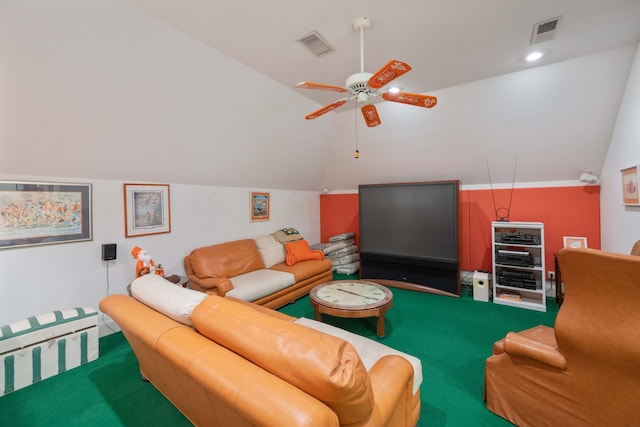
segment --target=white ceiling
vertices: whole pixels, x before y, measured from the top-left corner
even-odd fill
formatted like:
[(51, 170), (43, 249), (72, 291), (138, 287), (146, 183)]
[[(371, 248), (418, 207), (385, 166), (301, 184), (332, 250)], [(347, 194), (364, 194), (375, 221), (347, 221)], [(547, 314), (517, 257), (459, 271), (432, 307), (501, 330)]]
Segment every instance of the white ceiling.
[[(105, 0), (92, 2), (17, 0), (0, 2), (0, 63), (8, 65), (0, 80), (5, 107), (0, 146), (0, 168), (5, 174), (133, 180), (260, 188), (353, 190), (363, 183), (460, 179), (464, 185), (486, 185), (489, 162), (493, 183), (511, 183), (517, 161), (517, 183), (574, 181), (586, 169), (599, 175), (609, 147), (629, 75), (640, 42), (640, 0), (401, 0), (385, 3), (369, 0), (328, 0), (317, 4), (291, 0), (218, 2), (211, 0)], [(365, 14), (373, 23), (365, 35), (365, 70), (372, 73), (392, 58), (408, 62), (414, 69), (396, 81), (407, 91), (438, 95), (438, 106), (430, 110), (383, 102), (378, 107), (383, 125), (369, 129), (347, 106), (313, 121), (304, 121), (303, 116), (341, 95), (293, 88), (301, 79), (342, 86), (347, 76), (359, 71), (359, 35), (352, 22)], [(556, 39), (542, 46), (548, 54), (536, 67), (523, 62), (535, 23), (562, 16)], [(295, 40), (316, 29), (337, 51), (318, 59)], [(142, 144), (154, 144), (142, 163), (137, 156), (123, 155)], [(264, 165), (279, 165), (283, 173), (263, 173)], [(355, 147), (360, 149), (360, 159), (352, 158)], [(157, 167), (169, 160), (172, 167)]]
[[(327, 0), (316, 3), (288, 0), (223, 2), (211, 0), (126, 0), (162, 21), (194, 37), (288, 87), (293, 87), (298, 81), (309, 81), (342, 86), (349, 75), (360, 71), (360, 35), (352, 26), (356, 17), (367, 16), (373, 24), (364, 34), (364, 64), (366, 72), (374, 72), (392, 58), (411, 64), (413, 70), (394, 82), (408, 92), (424, 93), (532, 67), (522, 59), (533, 48), (530, 44), (534, 24), (558, 16), (562, 17), (555, 39), (536, 46), (547, 54), (535, 65), (545, 65), (640, 41), (640, 0), (447, 0), (404, 0), (392, 2), (356, 0)], [(313, 30), (318, 31), (336, 50), (318, 59), (296, 41)], [(339, 94), (300, 89), (300, 93), (323, 105), (338, 99)]]

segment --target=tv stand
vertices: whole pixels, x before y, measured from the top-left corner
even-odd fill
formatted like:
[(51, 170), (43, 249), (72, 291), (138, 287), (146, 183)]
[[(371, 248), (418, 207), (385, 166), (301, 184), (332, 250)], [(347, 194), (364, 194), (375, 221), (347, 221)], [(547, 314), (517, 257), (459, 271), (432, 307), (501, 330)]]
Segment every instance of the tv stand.
[(365, 280), (380, 284), (389, 287), (403, 289), (420, 292), (453, 297), (459, 297), (459, 295), (444, 291), (424, 285), (394, 280), (369, 278)]
[(360, 253), (360, 278), (374, 281), (389, 286), (449, 296), (460, 296), (459, 266), (457, 262), (452, 261), (402, 257), (395, 255)]

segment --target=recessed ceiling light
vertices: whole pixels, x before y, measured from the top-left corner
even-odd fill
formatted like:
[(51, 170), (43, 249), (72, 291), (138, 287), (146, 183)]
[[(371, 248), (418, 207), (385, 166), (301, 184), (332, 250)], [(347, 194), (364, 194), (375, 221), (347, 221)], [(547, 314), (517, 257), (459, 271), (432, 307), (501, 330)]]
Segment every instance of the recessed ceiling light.
[(397, 93), (401, 91), (401, 88), (397, 87), (391, 87), (388, 91), (388, 92), (393, 93)]
[(525, 59), (528, 61), (535, 61), (540, 59), (543, 55), (543, 53), (541, 52), (533, 52), (529, 54), (528, 54)]

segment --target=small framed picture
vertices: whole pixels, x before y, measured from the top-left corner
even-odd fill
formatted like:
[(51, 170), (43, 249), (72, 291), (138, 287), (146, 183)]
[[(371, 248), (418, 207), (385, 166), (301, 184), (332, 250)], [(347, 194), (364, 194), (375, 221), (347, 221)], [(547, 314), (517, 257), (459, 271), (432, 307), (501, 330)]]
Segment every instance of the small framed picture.
[(638, 188), (639, 180), (638, 176), (639, 174), (638, 172), (639, 166), (633, 166), (628, 168), (621, 170), (622, 186), (623, 201), (624, 205), (640, 205), (640, 200)]
[(168, 233), (171, 231), (170, 215), (170, 188), (168, 184), (123, 184), (124, 190), (125, 232), (125, 237), (132, 237), (155, 234)]
[(251, 221), (268, 221), (270, 218), (270, 194), (262, 192), (251, 192), (250, 197), (250, 201)]
[(587, 248), (587, 238), (585, 237), (580, 237), (564, 236), (563, 238), (564, 248)]

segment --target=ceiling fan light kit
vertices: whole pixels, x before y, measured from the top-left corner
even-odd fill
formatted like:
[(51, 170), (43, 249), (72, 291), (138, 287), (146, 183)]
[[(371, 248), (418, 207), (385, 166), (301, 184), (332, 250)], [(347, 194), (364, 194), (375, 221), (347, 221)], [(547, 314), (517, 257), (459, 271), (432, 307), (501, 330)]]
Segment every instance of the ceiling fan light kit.
[(360, 32), (360, 49), (361, 69), (359, 73), (353, 74), (347, 78), (344, 87), (310, 82), (301, 82), (296, 85), (297, 88), (330, 91), (341, 93), (349, 92), (350, 96), (335, 101), (305, 116), (306, 120), (312, 120), (340, 107), (348, 101), (355, 99), (361, 110), (364, 119), (368, 127), (374, 127), (380, 125), (381, 121), (375, 105), (370, 102), (371, 98), (381, 97), (385, 100), (426, 108), (431, 108), (437, 104), (437, 98), (433, 96), (403, 92), (391, 89), (385, 93), (381, 90), (384, 86), (412, 69), (409, 65), (401, 61), (391, 60), (375, 73), (368, 73), (364, 71), (364, 31), (372, 26), (368, 17), (360, 17), (354, 21), (353, 27)]

